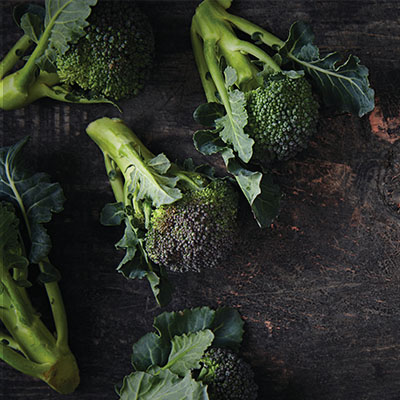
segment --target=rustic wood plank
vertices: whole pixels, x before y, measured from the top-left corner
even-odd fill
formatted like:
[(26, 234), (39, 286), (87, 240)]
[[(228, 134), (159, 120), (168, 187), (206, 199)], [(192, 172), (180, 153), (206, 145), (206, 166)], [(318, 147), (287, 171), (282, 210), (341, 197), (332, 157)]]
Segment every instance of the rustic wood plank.
[[(372, 81), (380, 102), (380, 113), (371, 119), (322, 112), (319, 130), (309, 149), (294, 160), (276, 165), (277, 179), (286, 193), (281, 214), (271, 230), (260, 231), (243, 203), (242, 218), (244, 234), (231, 258), (213, 270), (200, 274), (171, 275), (177, 290), (169, 310), (206, 304), (211, 306), (226, 305), (238, 308), (246, 320), (247, 332), (244, 353), (256, 369), (261, 399), (396, 400), (400, 394), (400, 353), (399, 342), (400, 220), (396, 194), (399, 170), (399, 130), (400, 100), (398, 93), (400, 50), (400, 3), (396, 0), (343, 0), (297, 1), (236, 0), (231, 10), (271, 29), (284, 39), (292, 21), (301, 18), (313, 23), (318, 43), (325, 50), (352, 50), (370, 68)], [(153, 317), (158, 313), (146, 282), (128, 282), (113, 270), (121, 255), (112, 247), (121, 235), (120, 229), (101, 227), (97, 216), (104, 204), (112, 198), (104, 172), (100, 152), (83, 132), (89, 122), (104, 115), (119, 117), (118, 111), (108, 106), (75, 106), (42, 100), (22, 110), (0, 113), (0, 145), (8, 145), (28, 134), (32, 137), (26, 158), (34, 169), (50, 172), (54, 180), (60, 181), (68, 199), (64, 212), (56, 217), (50, 227), (54, 245), (52, 260), (63, 272), (61, 284), (69, 316), (72, 348), (80, 362), (82, 383), (70, 400), (114, 399), (113, 384), (130, 371), (130, 350), (132, 343), (150, 329)], [(188, 28), (197, 1), (149, 1), (140, 2), (156, 28), (158, 56), (154, 77), (140, 97), (122, 102), (124, 119), (155, 152), (164, 150), (171, 159), (191, 156), (198, 162), (209, 160), (194, 151), (190, 137), (197, 127), (191, 117), (194, 108), (204, 100), (190, 48)], [(61, 397), (42, 384), (1, 364), (0, 395), (3, 399), (55, 400)], [(18, 36), (10, 18), (12, 1), (1, 1), (1, 55)], [(36, 304), (47, 319), (46, 300), (39, 297)], [(217, 167), (222, 165), (216, 156), (212, 161)]]

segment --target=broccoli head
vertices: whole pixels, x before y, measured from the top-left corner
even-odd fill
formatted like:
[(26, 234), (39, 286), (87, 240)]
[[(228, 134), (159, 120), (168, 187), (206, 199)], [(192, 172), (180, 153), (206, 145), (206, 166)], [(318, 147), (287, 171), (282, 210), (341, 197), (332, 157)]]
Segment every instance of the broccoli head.
[(208, 393), (210, 400), (256, 400), (258, 388), (254, 380), (254, 374), (250, 366), (236, 353), (231, 350), (222, 348), (211, 348), (205, 352), (204, 357), (200, 360), (201, 368), (200, 373), (198, 378), (208, 385), (207, 393)]
[(154, 54), (154, 41), (152, 29), (147, 18), (134, 4), (123, 1), (106, 1), (102, 0), (94, 8), (88, 19), (89, 26), (85, 29), (85, 34), (64, 53), (58, 55), (56, 62), (58, 74), (62, 82), (71, 85), (77, 84), (82, 89), (91, 91), (96, 95), (104, 96), (113, 100), (117, 100), (135, 95), (142, 89), (149, 76)]
[(265, 77), (263, 85), (246, 93), (246, 107), (248, 115), (248, 123), (245, 128), (245, 132), (255, 141), (253, 159), (261, 161), (265, 158), (283, 160), (289, 159), (308, 146), (309, 140), (316, 130), (318, 119), (318, 102), (313, 98), (311, 86), (304, 77), (291, 78), (283, 74), (270, 74)]
[(195, 271), (199, 272), (202, 268), (215, 266), (221, 259), (225, 259), (231, 250), (237, 230), (236, 220), (238, 204), (238, 198), (237, 193), (228, 181), (217, 180), (200, 190), (190, 190), (185, 192), (181, 200), (170, 205), (161, 206), (153, 212), (146, 238), (146, 251), (154, 262), (161, 264), (173, 271)]

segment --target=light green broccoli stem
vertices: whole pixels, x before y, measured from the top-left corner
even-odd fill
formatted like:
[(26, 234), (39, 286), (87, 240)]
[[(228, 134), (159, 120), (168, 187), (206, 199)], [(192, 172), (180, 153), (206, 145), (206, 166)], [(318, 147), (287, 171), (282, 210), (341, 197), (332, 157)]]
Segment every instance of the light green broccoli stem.
[[(235, 34), (231, 25), (231, 15), (224, 9), (230, 5), (230, 1), (204, 0), (198, 7), (192, 21), (191, 33), (193, 50), (203, 86), (208, 102), (218, 101), (215, 92), (216, 88), (229, 117), (232, 118), (232, 112), (229, 100), (228, 90), (225, 85), (224, 77), (220, 65), (220, 59), (222, 55), (225, 59), (227, 64), (234, 68), (238, 75), (238, 86), (245, 91), (259, 86), (258, 70), (254, 65), (249, 55), (264, 63), (277, 72), (281, 71), (279, 65), (264, 51), (252, 43), (239, 39)], [(257, 26), (252, 25), (246, 28), (249, 32)], [(237, 23), (242, 27), (243, 23), (241, 18)]]
[(109, 157), (118, 167), (122, 174), (125, 180), (125, 185), (132, 180), (130, 175), (132, 167), (136, 168), (145, 176), (150, 180), (154, 179), (149, 171), (146, 162), (155, 157), (145, 146), (135, 134), (119, 119), (101, 118), (88, 125), (87, 132), (88, 134), (100, 148), (105, 156)]
[[(4, 290), (1, 295), (2, 306), (0, 310), (0, 316), (1, 320), (11, 336), (0, 333), (1, 344), (0, 358), (19, 371), (43, 380), (59, 393), (71, 393), (79, 383), (79, 373), (75, 358), (70, 351), (67, 345), (64, 345), (65, 336), (55, 338), (43, 323), (26, 295), (22, 295), (26, 289), (18, 286), (9, 273), (7, 267), (1, 260), (0, 264), (1, 282)], [(60, 310), (57, 296), (53, 296), (51, 300), (58, 304), (54, 307)], [(55, 321), (60, 332), (60, 321)]]
[(16, 64), (22, 57), (26, 52), (33, 42), (31, 40), (28, 35), (23, 35), (12, 48), (7, 54), (4, 59), (0, 63), (0, 79), (2, 79)]
[(108, 154), (104, 154), (104, 158), (105, 166), (108, 178), (115, 198), (117, 202), (121, 203), (125, 203), (124, 185), (123, 176), (118, 168)]

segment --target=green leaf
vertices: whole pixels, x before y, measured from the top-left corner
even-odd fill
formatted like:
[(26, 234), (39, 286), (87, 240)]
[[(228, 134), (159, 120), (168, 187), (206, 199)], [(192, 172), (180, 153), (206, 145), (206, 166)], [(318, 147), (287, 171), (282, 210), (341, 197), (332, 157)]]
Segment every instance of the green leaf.
[[(144, 244), (144, 232), (132, 224), (128, 217), (125, 218), (125, 229), (123, 237), (114, 245), (119, 249), (127, 251), (117, 267), (117, 271), (123, 274), (127, 279), (140, 279), (147, 278), (157, 303), (161, 306), (165, 306), (171, 301), (173, 289), (169, 281), (164, 267), (153, 265), (147, 256)], [(113, 218), (114, 212), (110, 211), (111, 220), (115, 220), (117, 217)], [(109, 222), (106, 215), (104, 219)], [(110, 209), (112, 209), (111, 204)], [(117, 205), (118, 203), (113, 204)]]
[(154, 295), (158, 304), (162, 307), (164, 307), (169, 304), (172, 298), (172, 294), (174, 289), (168, 278), (167, 274), (164, 267), (160, 266), (157, 268), (153, 265), (153, 271), (148, 272), (146, 276), (149, 282)]
[(156, 376), (145, 372), (135, 372), (124, 378), (122, 386), (119, 392), (120, 400), (208, 400), (206, 388), (202, 383), (195, 381), (188, 373), (183, 379), (167, 370), (160, 371)]
[(216, 310), (214, 318), (210, 328), (213, 332), (215, 336), (213, 343), (213, 346), (218, 347), (226, 347), (238, 351), (239, 348), (242, 341), (244, 330), (243, 328), (244, 322), (237, 310), (225, 307)]
[(237, 82), (238, 78), (236, 70), (232, 67), (231, 66), (227, 66), (224, 70), (225, 80), (225, 85), (228, 89), (230, 88)]
[(231, 149), (226, 149), (221, 153), (227, 167), (227, 171), (231, 173), (235, 178), (251, 207), (254, 216), (260, 227), (264, 228), (270, 225), (279, 213), (280, 200), (282, 196), (278, 185), (274, 184), (271, 174), (264, 174), (259, 171), (252, 171), (242, 166), (239, 160), (237, 160)]
[(22, 166), (22, 159), (21, 150), (29, 138), (25, 138), (14, 145), (9, 147), (0, 148), (0, 200), (5, 200), (11, 202), (20, 210), (26, 225), (31, 241), (31, 248), (29, 257), (32, 263), (37, 263), (45, 258), (48, 254), (51, 248), (51, 241), (43, 225), (51, 220), (53, 213), (60, 212), (63, 208), (63, 204), (65, 199), (61, 188), (58, 183), (50, 183), (48, 174), (40, 173), (31, 174)]
[(147, 162), (147, 165), (153, 168), (157, 173), (162, 174), (166, 174), (169, 169), (170, 169), (171, 165), (171, 163), (166, 156), (162, 153), (161, 153)]
[(185, 376), (189, 370), (200, 368), (199, 361), (207, 348), (211, 346), (214, 338), (214, 335), (211, 330), (206, 329), (195, 332), (174, 337), (171, 342), (172, 348), (168, 358), (168, 362), (162, 369), (167, 369), (180, 376)]
[(134, 368), (138, 371), (145, 371), (152, 366), (162, 366), (166, 364), (168, 359), (168, 356), (171, 350), (171, 346), (170, 342), (163, 339), (155, 333), (151, 332), (146, 334), (133, 345), (133, 349), (131, 361)]
[(41, 19), (42, 20), (42, 24), (44, 27), (45, 9), (45, 8), (36, 4), (23, 3), (15, 6), (13, 10), (13, 18), (15, 23), (20, 27), (21, 27), (21, 25), (22, 17), (27, 14), (35, 15)]
[(227, 109), (226, 115), (220, 118), (215, 121), (216, 127), (219, 131), (220, 138), (226, 143), (232, 145), (234, 149), (242, 160), (247, 163), (251, 158), (253, 153), (252, 149), (254, 142), (244, 131), (244, 127), (247, 125), (248, 119), (246, 108), (246, 101), (244, 93), (237, 89), (233, 90), (229, 88), (235, 83), (237, 78), (235, 70), (231, 67), (227, 67), (225, 70), (225, 81), (228, 91), (230, 110)]
[(260, 227), (264, 228), (270, 226), (277, 216), (279, 212), (282, 195), (281, 191), (278, 185), (274, 184), (273, 179), (271, 174), (264, 174), (261, 183), (261, 193), (257, 196), (252, 205), (252, 211), (254, 216)]
[(53, 63), (58, 52), (62, 54), (69, 48), (69, 43), (76, 41), (85, 33), (84, 29), (88, 24), (87, 19), (91, 12), (91, 6), (95, 6), (98, 0), (46, 0), (45, 7), (46, 11), (45, 18), (45, 29), (41, 39), (47, 42), (46, 51), (36, 60), (40, 68), (47, 67), (49, 63)]
[(57, 268), (48, 262), (43, 262), (42, 265), (43, 271), (39, 274), (38, 279), (39, 282), (44, 283), (57, 282), (61, 279), (61, 275)]
[(197, 107), (193, 114), (193, 117), (196, 122), (204, 126), (209, 127), (215, 127), (215, 121), (219, 118), (223, 117), (226, 113), (224, 106), (222, 104), (214, 102), (209, 102), (211, 103), (206, 103), (201, 105)]
[(226, 149), (222, 152), (222, 156), (229, 172), (234, 176), (250, 205), (252, 205), (255, 199), (261, 192), (260, 184), (262, 177), (262, 173), (258, 171), (254, 172), (244, 168), (241, 164), (236, 158), (232, 150), (230, 149)]
[(157, 329), (161, 337), (171, 340), (174, 336), (191, 333), (206, 329), (210, 327), (215, 314), (215, 311), (205, 306), (199, 308), (187, 309), (182, 312), (165, 312), (157, 316), (154, 320), (153, 326)]
[(126, 217), (125, 208), (123, 203), (119, 202), (117, 203), (109, 203), (105, 205), (101, 212), (100, 217), (100, 221), (102, 225), (109, 226), (116, 226), (121, 224)]
[(355, 56), (350, 55), (341, 65), (341, 56), (336, 53), (331, 53), (324, 57), (320, 58), (319, 49), (313, 44), (314, 34), (310, 26), (300, 21), (293, 24), (290, 29), (289, 36), (283, 47), (280, 49), (280, 53), (287, 61), (291, 60), (297, 63), (311, 77), (325, 104), (330, 107), (333, 107), (340, 111), (350, 112), (362, 116), (370, 111), (374, 108), (374, 90), (369, 86), (368, 75), (368, 69), (364, 66), (360, 64), (360, 60)]
[(130, 177), (131, 181), (128, 188), (133, 195), (135, 193), (137, 188), (139, 188), (138, 192), (136, 195), (137, 200), (151, 199), (153, 206), (157, 208), (161, 206), (161, 205), (170, 204), (182, 198), (182, 193), (176, 186), (178, 179), (177, 177), (171, 177), (158, 172), (156, 168), (165, 168), (165, 158), (163, 166), (157, 164), (155, 168), (147, 163), (146, 168), (138, 168), (132, 164), (130, 167)]
[(23, 15), (21, 19), (21, 28), (23, 29), (24, 33), (30, 37), (30, 39), (36, 43), (40, 40), (39, 39), (43, 32), (43, 19), (39, 16), (35, 14), (28, 13), (24, 15)]
[(199, 130), (194, 133), (193, 139), (195, 147), (198, 151), (205, 155), (211, 155), (222, 151), (228, 147), (223, 142), (218, 135), (218, 131), (206, 130)]

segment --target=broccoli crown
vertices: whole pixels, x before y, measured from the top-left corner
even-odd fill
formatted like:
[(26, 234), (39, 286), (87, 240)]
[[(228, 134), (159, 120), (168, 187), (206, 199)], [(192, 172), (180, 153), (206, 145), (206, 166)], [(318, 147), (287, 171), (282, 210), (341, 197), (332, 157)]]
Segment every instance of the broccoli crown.
[(155, 210), (151, 216), (150, 225), (146, 237), (146, 250), (149, 256), (155, 263), (163, 265), (170, 270), (179, 272), (192, 271), (198, 272), (205, 267), (214, 267), (222, 259), (226, 258), (233, 246), (237, 227), (236, 219), (238, 204), (238, 197), (236, 192), (229, 182), (221, 180), (215, 180), (203, 189), (186, 191), (181, 200), (169, 205), (162, 206)]
[(219, 348), (212, 348), (207, 350), (200, 362), (202, 367), (200, 375), (200, 379), (209, 386), (207, 390), (210, 400), (253, 400), (257, 399), (257, 392), (258, 388), (254, 380), (254, 374), (249, 364), (248, 364), (235, 353), (231, 350)]
[(102, 0), (94, 8), (88, 19), (89, 24), (85, 31), (87, 33), (82, 37), (63, 54), (59, 54), (56, 60), (57, 72), (62, 82), (71, 85), (77, 84), (82, 89), (90, 91), (95, 96), (104, 96), (111, 99), (116, 100), (136, 95), (142, 88), (149, 76), (154, 54), (154, 39), (152, 29), (146, 16), (130, 2), (118, 1), (106, 1)]
[(292, 78), (282, 74), (271, 74), (265, 78), (264, 85), (246, 93), (248, 120), (246, 131), (255, 141), (254, 150), (254, 160), (265, 161), (266, 155), (270, 159), (286, 160), (292, 157), (298, 152), (307, 147), (310, 138), (316, 130), (318, 118), (318, 104), (313, 97), (311, 86), (304, 77)]

